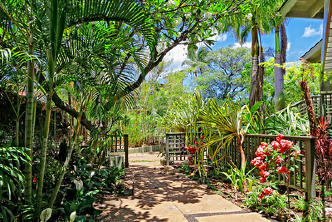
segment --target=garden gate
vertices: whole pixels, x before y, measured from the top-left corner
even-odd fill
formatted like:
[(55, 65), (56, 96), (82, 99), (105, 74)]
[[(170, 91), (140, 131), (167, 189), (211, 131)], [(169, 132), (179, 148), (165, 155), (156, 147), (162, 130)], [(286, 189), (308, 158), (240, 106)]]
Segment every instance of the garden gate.
[(129, 162), (128, 153), (129, 155), (128, 146), (128, 136), (129, 135), (125, 134), (121, 136), (119, 135), (111, 135), (109, 138), (108, 154), (107, 156), (111, 158), (112, 157), (114, 157), (115, 161), (115, 162), (122, 161), (124, 154), (124, 167), (127, 168), (129, 167)]

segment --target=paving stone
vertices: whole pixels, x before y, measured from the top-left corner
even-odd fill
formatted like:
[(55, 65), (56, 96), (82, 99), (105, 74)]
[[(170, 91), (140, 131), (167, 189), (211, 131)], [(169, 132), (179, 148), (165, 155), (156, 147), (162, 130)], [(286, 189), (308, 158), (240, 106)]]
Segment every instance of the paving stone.
[[(129, 154), (130, 168), (126, 170), (126, 179), (134, 182), (134, 196), (122, 197), (115, 197), (113, 196), (105, 197), (105, 201), (99, 206), (103, 211), (99, 221), (128, 221), (133, 222), (137, 221), (162, 222), (200, 222), (206, 221), (217, 222), (221, 221), (232, 222), (252, 222), (263, 222), (270, 221), (257, 213), (247, 212), (236, 205), (216, 194), (214, 191), (208, 190), (206, 185), (202, 185), (194, 181), (175, 172), (169, 173), (164, 171), (164, 167), (160, 165), (158, 153), (137, 153), (133, 154)], [(145, 162), (140, 160), (146, 160)]]

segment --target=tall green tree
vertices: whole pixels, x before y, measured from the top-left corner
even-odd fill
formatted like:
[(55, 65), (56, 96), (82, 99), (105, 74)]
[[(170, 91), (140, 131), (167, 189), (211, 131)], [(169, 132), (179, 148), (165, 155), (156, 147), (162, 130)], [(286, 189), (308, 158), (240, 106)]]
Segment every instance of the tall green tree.
[[(247, 79), (242, 75), (242, 71), (244, 71), (245, 67), (250, 61), (250, 51), (245, 48), (220, 48), (219, 50), (213, 51), (208, 52), (201, 60), (194, 63), (201, 68), (197, 71), (198, 75), (195, 79), (197, 89), (202, 92), (205, 97), (214, 98), (221, 100), (227, 99), (228, 95), (232, 98), (236, 98), (239, 99), (244, 92), (246, 87), (244, 83)], [(190, 67), (189, 71), (192, 69)]]
[[(54, 89), (57, 78), (62, 68), (74, 62), (73, 58), (63, 56), (63, 43), (64, 31), (69, 32), (82, 24), (104, 21), (111, 25), (112, 21), (121, 22), (127, 24), (126, 28), (130, 30), (130, 27), (134, 28), (138, 34), (139, 38), (146, 43), (146, 47), (150, 47), (150, 57), (154, 59), (155, 43), (155, 36), (152, 24), (144, 10), (136, 1), (114, 1), (101, 2), (96, 0), (76, 1), (58, 1), (54, 0), (49, 2), (41, 1), (5, 1), (0, 5), (1, 29), (2, 33), (1, 46), (10, 48), (14, 42), (27, 51), (28, 55), (32, 56), (37, 53), (43, 63), (37, 64), (31, 59), (25, 64), (27, 72), (27, 103), (25, 131), (25, 143), (32, 161), (33, 148), (34, 116), (34, 98), (35, 74), (36, 70), (44, 71), (43, 84), (47, 102), (46, 116), (44, 130), (42, 155), (39, 170), (39, 176), (37, 196), (37, 216), (40, 208), (46, 159), (51, 109), (51, 105), (55, 91)], [(26, 166), (25, 189), (25, 200), (30, 202), (32, 195), (32, 165), (31, 162)], [(135, 59), (132, 61), (139, 65), (140, 61), (134, 50), (132, 50)], [(70, 49), (74, 51), (84, 50), (74, 46)], [(106, 55), (109, 51), (102, 51)], [(107, 44), (102, 46), (107, 49)], [(46, 22), (49, 26), (44, 26)], [(80, 38), (77, 34), (75, 38)], [(62, 57), (58, 58), (61, 53)]]
[(245, 41), (250, 33), (252, 38), (251, 45), (252, 68), (251, 72), (250, 85), (249, 106), (252, 107), (256, 103), (263, 100), (263, 89), (264, 71), (265, 73), (264, 67), (259, 65), (260, 63), (265, 62), (261, 38), (261, 33), (267, 33), (271, 31), (270, 20), (271, 15), (277, 14), (279, 8), (283, 2), (282, 0), (265, 0), (257, 2), (251, 2), (251, 6), (247, 12), (243, 14), (230, 17), (224, 26), (224, 29), (233, 31), (241, 44)]
[(285, 25), (282, 21), (281, 25), (279, 21), (275, 21), (275, 33), (275, 64), (274, 73), (275, 77), (274, 78), (275, 82), (274, 87), (275, 85), (275, 93), (274, 97), (275, 109), (278, 110), (282, 109), (286, 105), (282, 104), (284, 102), (283, 95), (284, 82), (285, 68), (283, 68), (284, 63), (286, 62), (287, 40), (287, 36), (286, 32)]

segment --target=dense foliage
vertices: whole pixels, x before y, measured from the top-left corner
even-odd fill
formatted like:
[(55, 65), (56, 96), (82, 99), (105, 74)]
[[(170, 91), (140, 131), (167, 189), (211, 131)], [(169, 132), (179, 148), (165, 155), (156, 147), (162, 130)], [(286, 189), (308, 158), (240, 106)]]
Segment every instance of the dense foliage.
[[(0, 4), (0, 215), (1, 221), (96, 221), (100, 212), (93, 207), (102, 192), (123, 193), (125, 188), (121, 182), (124, 171), (116, 167), (111, 167), (109, 150), (114, 144), (113, 135), (129, 134), (129, 146), (140, 146), (147, 144), (162, 143), (165, 133), (170, 131), (185, 132), (189, 160), (182, 170), (205, 180), (211, 175), (218, 179), (222, 175), (225, 181), (232, 182), (233, 190), (242, 192), (253, 191), (247, 198), (247, 205), (252, 207), (259, 201), (260, 207), (267, 207), (269, 214), (275, 213), (284, 207), (284, 196), (271, 189), (258, 185), (252, 170), (248, 171), (248, 160), (243, 145), (246, 135), (256, 133), (299, 135), (309, 135), (309, 120), (290, 105), (302, 99), (302, 91), (297, 82), (303, 79), (314, 95), (319, 94), (321, 66), (317, 64), (287, 65), (285, 59), (286, 34), (283, 19), (277, 12), (283, 0), (211, 0), (207, 1), (191, 0), (158, 1), (154, 0), (2, 0)], [(261, 183), (269, 182), (267, 164), (274, 173), (277, 163), (279, 173), (289, 173), (288, 168), (281, 164), (298, 155), (286, 156), (283, 147), (293, 148), (292, 144), (284, 145), (280, 138), (280, 144), (269, 153), (267, 144), (258, 151), (260, 159), (255, 158), (255, 164), (261, 171)], [(325, 161), (331, 152), (327, 135), (327, 121), (320, 120), (317, 134), (318, 138), (316, 147), (320, 177), (323, 186), (331, 176)], [(219, 35), (231, 30), (242, 44), (251, 32), (252, 38), (251, 50), (241, 47), (211, 48)], [(276, 33), (276, 57), (266, 62), (261, 35), (272, 31), (272, 27)], [(178, 70), (171, 72), (172, 62), (164, 60), (168, 54), (178, 46), (185, 46), (188, 57)], [(230, 150), (239, 155), (241, 162), (240, 167), (233, 163), (223, 150)], [(282, 87), (276, 84), (279, 80), (282, 73)], [(222, 166), (226, 159), (229, 164)]]

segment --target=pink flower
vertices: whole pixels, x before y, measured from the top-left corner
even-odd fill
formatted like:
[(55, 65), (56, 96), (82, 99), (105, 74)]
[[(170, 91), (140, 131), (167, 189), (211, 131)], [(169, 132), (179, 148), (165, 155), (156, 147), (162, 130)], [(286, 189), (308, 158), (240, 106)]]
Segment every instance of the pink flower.
[(289, 172), (287, 167), (281, 166), (277, 168), (278, 172), (282, 174), (288, 174)]

